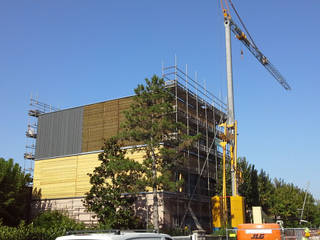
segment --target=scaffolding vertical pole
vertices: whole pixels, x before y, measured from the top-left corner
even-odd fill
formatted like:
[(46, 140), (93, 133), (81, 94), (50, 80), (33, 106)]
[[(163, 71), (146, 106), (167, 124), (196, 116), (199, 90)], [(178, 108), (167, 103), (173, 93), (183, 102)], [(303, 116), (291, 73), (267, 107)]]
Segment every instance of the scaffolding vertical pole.
[(178, 86), (177, 71), (177, 59), (175, 54), (175, 58), (174, 73), (174, 77), (175, 81), (174, 79), (175, 87), (175, 97), (176, 109), (175, 107), (176, 113), (176, 124), (178, 121), (178, 98), (177, 94), (178, 96), (178, 91), (177, 86), (178, 88), (177, 84)]
[[(178, 86), (177, 75), (177, 59), (175, 54), (175, 58), (174, 73), (174, 79), (175, 95), (175, 110), (176, 124), (178, 121), (178, 93), (177, 84)], [(177, 209), (177, 215), (179, 219), (179, 207)], [(177, 196), (177, 201), (178, 207), (179, 205), (179, 201)], [(177, 133), (178, 135), (178, 131), (176, 128)]]
[[(197, 129), (197, 134), (199, 134), (199, 111), (198, 94), (198, 76), (196, 71), (195, 75), (195, 79), (197, 84), (196, 85), (196, 113)], [(201, 168), (200, 163), (200, 141), (198, 138), (197, 143), (197, 152), (198, 168), (198, 174), (200, 175), (201, 170), (199, 169)]]
[[(208, 129), (208, 106), (206, 101), (205, 104), (205, 119), (206, 135), (206, 151), (207, 157), (206, 161), (207, 173), (207, 189), (209, 195), (209, 153), (210, 155), (209, 150), (209, 146)], [(206, 81), (204, 85), (205, 87), (205, 94), (208, 95), (207, 90), (206, 83)]]
[(226, 226), (226, 218), (227, 210), (226, 187), (226, 142), (223, 142), (219, 144), (221, 144), (223, 149), (223, 186), (222, 193), (223, 211), (223, 226)]
[(213, 139), (214, 143), (213, 144), (214, 152), (215, 168), (215, 173), (216, 185), (217, 183), (217, 170), (218, 172), (217, 163), (217, 154), (216, 137), (216, 123), (215, 116), (216, 118), (215, 113), (215, 104), (213, 99), (212, 106), (212, 113), (213, 117), (212, 124), (212, 129), (214, 138)]
[[(189, 92), (188, 87), (188, 67), (186, 63), (186, 106), (187, 122), (187, 135), (189, 135), (189, 95), (188, 90)], [(188, 151), (188, 156), (189, 154), (189, 149)]]
[[(234, 124), (235, 119), (234, 108), (234, 97), (233, 82), (232, 61), (231, 39), (231, 32), (230, 34), (231, 29), (230, 24), (230, 20), (226, 17), (224, 21), (225, 29), (226, 50), (226, 58), (227, 76), (227, 80), (228, 100), (228, 124), (230, 125)], [(232, 195), (235, 196), (237, 195), (236, 191), (235, 180), (235, 172), (234, 165), (232, 165), (231, 168), (231, 173), (232, 191)]]
[[(186, 63), (185, 70), (185, 77), (186, 91), (185, 89), (186, 95), (186, 112), (187, 130), (187, 135), (189, 136), (189, 103), (188, 94), (189, 96), (188, 89), (188, 67)], [(190, 166), (190, 154), (189, 147), (187, 151), (188, 165), (188, 181), (189, 189), (189, 193), (190, 195), (192, 191), (191, 186), (191, 175), (190, 171), (191, 167)]]

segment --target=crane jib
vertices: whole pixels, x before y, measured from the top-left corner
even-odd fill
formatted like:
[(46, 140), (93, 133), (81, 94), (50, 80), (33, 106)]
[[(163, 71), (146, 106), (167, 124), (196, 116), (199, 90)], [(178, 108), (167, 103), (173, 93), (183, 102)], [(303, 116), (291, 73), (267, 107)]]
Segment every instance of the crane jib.
[(230, 19), (229, 18), (231, 30), (236, 36), (239, 41), (241, 41), (256, 58), (271, 74), (286, 90), (291, 90), (291, 86), (287, 83), (285, 79), (281, 74), (270, 62), (267, 57), (265, 57), (257, 47), (257, 46), (250, 41), (239, 27)]

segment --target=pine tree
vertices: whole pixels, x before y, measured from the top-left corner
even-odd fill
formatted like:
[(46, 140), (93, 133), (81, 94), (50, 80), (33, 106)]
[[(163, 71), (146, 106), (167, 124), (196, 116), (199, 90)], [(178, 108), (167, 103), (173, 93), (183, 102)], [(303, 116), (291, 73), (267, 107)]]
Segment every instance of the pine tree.
[(196, 140), (198, 136), (186, 136), (185, 126), (181, 123), (176, 121), (174, 117), (175, 112), (173, 105), (173, 94), (166, 88), (164, 80), (154, 75), (151, 80), (145, 79), (145, 85), (140, 84), (135, 90), (135, 95), (130, 109), (125, 112), (125, 120), (122, 126), (124, 131), (122, 136), (129, 141), (139, 144), (143, 144), (143, 148), (136, 148), (132, 151), (144, 151), (144, 155), (143, 164), (146, 169), (145, 173), (147, 178), (146, 186), (151, 187), (153, 191), (153, 218), (155, 230), (159, 230), (158, 215), (158, 201), (157, 192), (164, 190), (174, 191), (180, 186), (181, 182), (176, 181), (179, 169), (182, 165), (184, 150)]

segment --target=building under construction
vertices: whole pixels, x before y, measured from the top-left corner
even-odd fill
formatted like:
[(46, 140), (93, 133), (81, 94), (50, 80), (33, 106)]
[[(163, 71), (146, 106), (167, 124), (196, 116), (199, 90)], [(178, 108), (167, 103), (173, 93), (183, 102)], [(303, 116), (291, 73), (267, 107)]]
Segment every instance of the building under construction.
[[(41, 199), (34, 202), (35, 209), (54, 209), (67, 210), (71, 217), (89, 223), (95, 222), (94, 215), (85, 211), (82, 201), (84, 194), (90, 190), (89, 175), (99, 163), (98, 156), (105, 139), (115, 135), (120, 131), (120, 124), (124, 118), (123, 111), (128, 109), (132, 101), (132, 97), (126, 97), (98, 103), (57, 111), (39, 114), (38, 119), (34, 168), (34, 189), (41, 190)], [(185, 154), (186, 158), (182, 171), (184, 182), (183, 191), (175, 192), (159, 192), (159, 220), (160, 226), (168, 228), (186, 225), (211, 230), (211, 197), (217, 194), (218, 185), (221, 186), (221, 172), (220, 166), (222, 159), (222, 154), (218, 142), (218, 125), (226, 121), (226, 105), (198, 83), (196, 78), (192, 78), (176, 66), (163, 67), (162, 74), (168, 88), (175, 95), (174, 106), (176, 120), (185, 124), (187, 133), (191, 135), (201, 133), (201, 137)], [(135, 206), (138, 215), (143, 216), (147, 224), (152, 222), (152, 193), (140, 193)], [(143, 157), (142, 152), (130, 154), (130, 157), (138, 160)]]

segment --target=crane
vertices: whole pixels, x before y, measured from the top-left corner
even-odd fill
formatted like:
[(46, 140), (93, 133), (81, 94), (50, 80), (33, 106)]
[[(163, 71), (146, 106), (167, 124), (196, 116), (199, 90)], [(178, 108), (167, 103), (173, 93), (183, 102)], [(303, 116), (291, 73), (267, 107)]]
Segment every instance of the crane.
[[(290, 86), (282, 75), (264, 54), (259, 49), (245, 26), (231, 0), (220, 0), (222, 10), (224, 19), (226, 48), (226, 59), (227, 81), (228, 114), (227, 121), (219, 126), (225, 130), (221, 137), (222, 141), (220, 144), (223, 149), (223, 177), (222, 200), (224, 224), (227, 206), (226, 185), (225, 163), (226, 159), (227, 144), (229, 144), (230, 157), (231, 161), (231, 177), (232, 197), (238, 197), (236, 176), (237, 174), (237, 163), (236, 159), (237, 143), (237, 121), (235, 121), (234, 106), (234, 99), (232, 62), (231, 43), (231, 32), (235, 34), (236, 37), (253, 55), (282, 86), (286, 90), (291, 90)], [(245, 32), (234, 22), (231, 16), (228, 2), (237, 16), (241, 24), (245, 30)]]
[[(282, 75), (270, 61), (259, 49), (253, 40), (251, 36), (240, 17), (238, 13), (231, 0), (224, 0), (225, 5), (222, 0), (220, 0), (223, 13), (225, 30), (226, 46), (226, 54), (227, 76), (228, 98), (228, 122), (227, 122), (230, 126), (235, 124), (234, 109), (233, 85), (232, 66), (231, 41), (231, 30), (235, 35), (236, 37), (253, 55), (269, 72), (282, 86), (286, 90), (291, 90), (290, 86)], [(231, 17), (228, 1), (236, 14), (244, 28), (246, 32), (242, 31), (240, 27), (235, 23)], [(237, 195), (236, 182), (235, 180), (236, 170), (234, 166), (232, 166), (231, 172), (232, 176), (232, 194), (233, 196)], [(233, 165), (236, 164), (235, 160)]]

